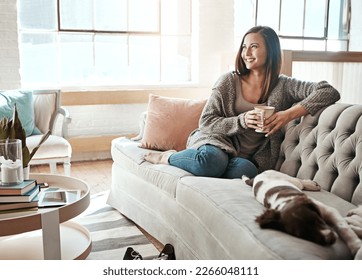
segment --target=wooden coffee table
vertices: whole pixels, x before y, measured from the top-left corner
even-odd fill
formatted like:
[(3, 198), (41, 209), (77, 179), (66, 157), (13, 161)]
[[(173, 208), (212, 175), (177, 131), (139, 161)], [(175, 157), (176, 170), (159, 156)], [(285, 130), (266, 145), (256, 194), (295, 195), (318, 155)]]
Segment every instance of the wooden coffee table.
[(30, 179), (36, 179), (38, 183), (46, 182), (51, 187), (58, 187), (63, 189), (76, 190), (81, 190), (81, 195), (80, 199), (70, 204), (61, 207), (41, 208), (37, 210), (11, 212), (0, 214), (0, 259), (6, 260), (17, 259), (85, 259), (90, 253), (92, 244), (89, 232), (86, 228), (70, 220), (83, 212), (89, 206), (90, 200), (90, 194), (88, 185), (83, 181), (74, 178), (61, 175), (45, 174), (30, 174)]

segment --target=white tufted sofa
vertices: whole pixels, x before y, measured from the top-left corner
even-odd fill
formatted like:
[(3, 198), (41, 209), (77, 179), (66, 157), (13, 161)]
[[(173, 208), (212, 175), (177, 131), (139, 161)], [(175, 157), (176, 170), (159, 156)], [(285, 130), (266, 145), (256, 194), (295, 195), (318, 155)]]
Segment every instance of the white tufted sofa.
[[(113, 166), (112, 177), (112, 188), (107, 202), (139, 225), (161, 242), (174, 244), (177, 259), (333, 259), (352, 259), (353, 257), (343, 242), (339, 239), (333, 246), (325, 247), (289, 235), (282, 232), (266, 229), (260, 229), (253, 219), (263, 211), (263, 206), (254, 199), (251, 188), (238, 179), (225, 179), (197, 177), (180, 169), (168, 165), (152, 164), (143, 160), (143, 156), (146, 150), (139, 148), (137, 142), (123, 138), (113, 140), (112, 147)], [(342, 215), (346, 215), (347, 211), (362, 203), (362, 105), (335, 104), (322, 110), (315, 116), (306, 116), (302, 122), (293, 121), (286, 127), (284, 140), (276, 169), (296, 177), (314, 179), (324, 188), (321, 192), (307, 192), (313, 197), (338, 209)]]

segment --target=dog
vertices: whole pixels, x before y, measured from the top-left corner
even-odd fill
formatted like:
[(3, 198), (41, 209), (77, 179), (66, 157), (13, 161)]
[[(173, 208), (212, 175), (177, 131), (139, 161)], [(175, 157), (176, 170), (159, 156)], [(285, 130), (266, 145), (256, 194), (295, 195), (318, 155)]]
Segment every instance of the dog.
[(242, 178), (245, 183), (253, 187), (253, 192), (256, 199), (267, 208), (264, 213), (256, 218), (256, 222), (263, 228), (269, 228), (279, 230), (303, 239), (311, 241), (324, 246), (332, 245), (337, 239), (340, 236), (354, 256), (362, 244), (362, 242), (344, 219), (335, 208), (326, 205), (306, 195), (301, 190), (320, 191), (321, 187), (315, 181), (296, 178), (274, 170), (268, 170), (259, 174), (255, 177), (251, 179), (245, 176)]

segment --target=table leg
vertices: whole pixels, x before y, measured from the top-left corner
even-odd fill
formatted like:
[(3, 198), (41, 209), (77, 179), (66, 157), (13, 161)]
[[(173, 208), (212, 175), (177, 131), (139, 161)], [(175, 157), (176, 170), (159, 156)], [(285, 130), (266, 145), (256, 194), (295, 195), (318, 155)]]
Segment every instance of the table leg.
[(59, 223), (59, 213), (58, 209), (53, 209), (53, 210), (45, 212), (41, 214), (42, 231), (43, 241), (43, 247), (44, 259), (49, 260), (60, 260), (61, 258), (60, 232)]

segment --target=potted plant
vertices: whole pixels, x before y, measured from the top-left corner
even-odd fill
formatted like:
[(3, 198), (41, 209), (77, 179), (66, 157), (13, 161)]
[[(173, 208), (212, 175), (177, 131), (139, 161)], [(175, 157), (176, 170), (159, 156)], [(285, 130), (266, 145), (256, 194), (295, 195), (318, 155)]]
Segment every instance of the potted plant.
[(39, 148), (48, 138), (51, 133), (50, 131), (44, 134), (37, 146), (30, 152), (26, 144), (26, 134), (24, 130), (18, 115), (17, 109), (15, 104), (13, 111), (13, 114), (11, 119), (5, 117), (0, 120), (0, 139), (4, 140), (9, 139), (17, 139), (21, 140), (22, 144), (22, 152), (23, 168), (27, 170), (30, 161), (36, 152)]

